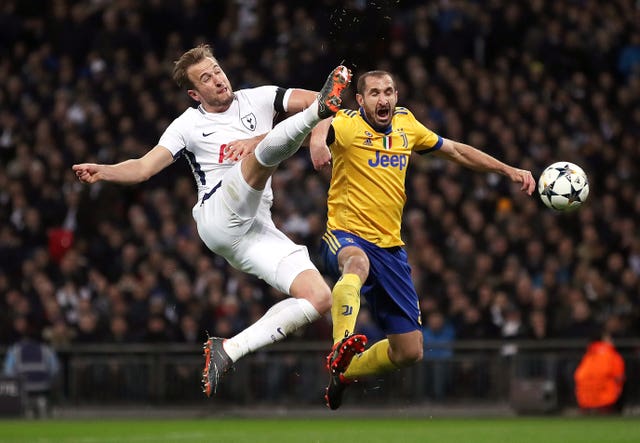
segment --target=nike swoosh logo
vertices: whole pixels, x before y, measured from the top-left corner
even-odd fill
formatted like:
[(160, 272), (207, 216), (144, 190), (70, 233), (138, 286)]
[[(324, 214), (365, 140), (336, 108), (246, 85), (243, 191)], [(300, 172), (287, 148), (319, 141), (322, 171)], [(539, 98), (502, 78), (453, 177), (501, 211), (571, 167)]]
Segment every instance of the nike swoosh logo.
[(278, 327), (277, 330), (278, 333), (282, 335), (282, 336), (286, 338), (286, 334), (283, 332), (281, 327)]
[(202, 135), (204, 137), (206, 137), (216, 132), (217, 131), (213, 131), (208, 133), (203, 132)]

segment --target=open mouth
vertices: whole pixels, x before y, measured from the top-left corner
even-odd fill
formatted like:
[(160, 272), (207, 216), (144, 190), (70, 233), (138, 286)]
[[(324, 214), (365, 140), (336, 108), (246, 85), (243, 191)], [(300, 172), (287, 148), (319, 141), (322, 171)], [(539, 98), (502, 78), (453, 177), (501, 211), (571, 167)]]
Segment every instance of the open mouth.
[(388, 119), (390, 115), (390, 109), (387, 107), (383, 107), (385, 108), (378, 108), (376, 111), (376, 115), (379, 119), (384, 120)]

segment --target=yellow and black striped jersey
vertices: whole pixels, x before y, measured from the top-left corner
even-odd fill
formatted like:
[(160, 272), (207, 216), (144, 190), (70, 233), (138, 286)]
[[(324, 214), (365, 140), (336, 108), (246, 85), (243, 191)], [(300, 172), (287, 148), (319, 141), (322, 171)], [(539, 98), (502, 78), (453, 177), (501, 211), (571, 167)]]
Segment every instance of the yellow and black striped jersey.
[(403, 245), (400, 233), (403, 209), (406, 201), (405, 178), (411, 152), (426, 153), (439, 149), (443, 143), (442, 138), (422, 125), (407, 108), (395, 107), (391, 124), (384, 133), (375, 131), (367, 121), (362, 110), (340, 110), (334, 118), (328, 140), (332, 155), (333, 170), (328, 197), (328, 230), (343, 229), (383, 248)]

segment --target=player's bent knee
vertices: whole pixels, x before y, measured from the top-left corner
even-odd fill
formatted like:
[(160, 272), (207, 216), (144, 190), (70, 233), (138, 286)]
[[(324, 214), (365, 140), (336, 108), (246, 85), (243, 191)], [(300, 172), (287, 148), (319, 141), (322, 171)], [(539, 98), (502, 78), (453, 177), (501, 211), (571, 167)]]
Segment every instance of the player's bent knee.
[(343, 273), (356, 273), (361, 277), (368, 276), (369, 272), (369, 261), (367, 257), (361, 249), (353, 247), (346, 252), (353, 252), (345, 262), (343, 268)]
[(413, 365), (419, 362), (423, 359), (423, 348), (421, 340), (409, 340), (391, 350), (391, 358), (394, 364), (399, 367), (405, 367)]
[(310, 291), (308, 295), (304, 298), (308, 299), (311, 304), (317, 309), (320, 314), (324, 314), (330, 311), (332, 302), (331, 292), (328, 286), (325, 288), (315, 288)]
[(416, 349), (403, 350), (397, 357), (397, 360), (393, 362), (399, 366), (404, 367), (413, 365), (417, 363), (423, 359), (423, 352), (421, 348)]
[(307, 270), (298, 275), (291, 286), (290, 293), (294, 297), (299, 298), (303, 298), (309, 301), (320, 314), (325, 314), (330, 310), (332, 301), (331, 290), (318, 271), (312, 270)]

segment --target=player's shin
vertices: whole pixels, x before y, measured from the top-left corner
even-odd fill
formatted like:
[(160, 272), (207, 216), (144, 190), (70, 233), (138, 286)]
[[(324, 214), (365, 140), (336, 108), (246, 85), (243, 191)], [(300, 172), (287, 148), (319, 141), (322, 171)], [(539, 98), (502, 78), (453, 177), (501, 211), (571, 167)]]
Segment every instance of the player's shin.
[(389, 340), (385, 339), (376, 343), (364, 352), (355, 356), (347, 369), (343, 374), (346, 379), (357, 379), (364, 376), (373, 375), (382, 373), (397, 369), (397, 366), (389, 359)]
[(319, 121), (316, 110), (311, 106), (303, 111), (292, 116), (284, 120), (275, 126), (259, 144), (254, 151), (256, 158), (261, 165), (268, 167), (274, 167), (297, 152), (305, 138), (311, 131)]
[(224, 349), (234, 362), (245, 355), (269, 344), (282, 340), (299, 328), (320, 318), (320, 314), (307, 299), (288, 298), (279, 302), (270, 308), (261, 319), (232, 338), (224, 341)]
[(334, 344), (346, 337), (354, 332), (357, 317), (359, 312), (360, 304), (360, 291), (362, 283), (358, 275), (354, 274), (345, 274), (335, 285), (332, 292), (332, 305), (331, 312), (333, 323), (333, 340)]

